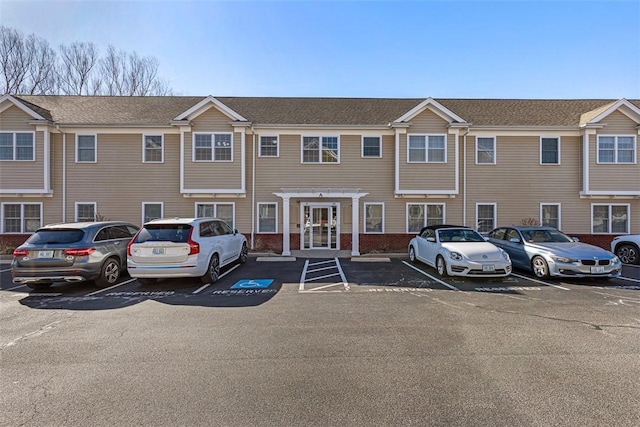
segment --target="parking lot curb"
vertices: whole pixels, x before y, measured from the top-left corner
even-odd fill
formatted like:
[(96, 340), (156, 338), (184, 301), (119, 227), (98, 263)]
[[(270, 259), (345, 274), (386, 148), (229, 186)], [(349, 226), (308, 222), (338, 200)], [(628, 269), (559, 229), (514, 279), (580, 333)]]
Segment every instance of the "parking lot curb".
[(391, 262), (391, 259), (388, 257), (353, 257), (352, 256), (351, 261), (356, 262)]
[(282, 256), (258, 256), (255, 261), (262, 262), (269, 262), (296, 261), (296, 257)]

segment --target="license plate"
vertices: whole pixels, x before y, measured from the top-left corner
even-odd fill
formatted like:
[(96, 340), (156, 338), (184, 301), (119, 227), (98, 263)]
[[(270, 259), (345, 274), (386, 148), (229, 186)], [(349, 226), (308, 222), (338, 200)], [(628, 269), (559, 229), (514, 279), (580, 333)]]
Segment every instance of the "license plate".
[(153, 248), (152, 250), (152, 254), (155, 255), (161, 255), (165, 254), (165, 248)]
[(483, 265), (483, 271), (486, 272), (493, 272), (495, 271), (495, 267), (492, 263), (491, 265)]
[(54, 251), (50, 250), (46, 250), (48, 251), (39, 251), (38, 254), (38, 258), (53, 258), (53, 255)]
[(605, 270), (603, 266), (593, 266), (595, 267), (591, 267), (591, 273), (594, 274), (601, 274), (605, 272)]

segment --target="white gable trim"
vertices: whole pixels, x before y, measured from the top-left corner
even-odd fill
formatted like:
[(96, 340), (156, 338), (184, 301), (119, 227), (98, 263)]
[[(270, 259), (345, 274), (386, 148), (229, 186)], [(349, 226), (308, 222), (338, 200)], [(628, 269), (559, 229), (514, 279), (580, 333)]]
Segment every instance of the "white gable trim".
[[(631, 119), (639, 123), (640, 123), (640, 109), (626, 99), (620, 99), (604, 111), (592, 119), (587, 122), (587, 125), (594, 124), (599, 122), (614, 112), (619, 110), (621, 112), (626, 115)], [(637, 116), (633, 117), (629, 115), (628, 111)], [(625, 107), (627, 108), (620, 108)]]
[(399, 122), (407, 122), (428, 108), (448, 122), (453, 122), (466, 123), (466, 120), (457, 115), (430, 97), (425, 100), (399, 118), (394, 121), (394, 123)]
[(248, 121), (245, 118), (212, 96), (209, 96), (204, 99), (188, 110), (177, 116), (174, 120), (178, 121), (191, 119), (201, 114), (210, 108), (211, 104), (231, 119), (237, 121)]
[(16, 106), (24, 112), (32, 117), (33, 119), (38, 120), (46, 121), (46, 119), (40, 115), (30, 108), (26, 106), (21, 102), (12, 96), (7, 94), (0, 97), (0, 112), (2, 112), (9, 108), (9, 103)]

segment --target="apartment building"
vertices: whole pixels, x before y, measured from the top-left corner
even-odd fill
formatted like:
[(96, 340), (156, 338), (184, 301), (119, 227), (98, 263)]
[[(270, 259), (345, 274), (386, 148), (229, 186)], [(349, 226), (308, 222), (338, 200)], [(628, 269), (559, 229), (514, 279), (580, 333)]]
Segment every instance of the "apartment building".
[(19, 243), (42, 224), (103, 218), (125, 220), (140, 224), (159, 217), (214, 216), (222, 218), (248, 237), (253, 250), (270, 250), (287, 256), (293, 250), (335, 249), (350, 250), (353, 255), (372, 251), (405, 250), (409, 240), (423, 225), (439, 223), (463, 224), (485, 232), (504, 224), (538, 223), (553, 226), (581, 239), (605, 247), (615, 235), (640, 232), (640, 155), (637, 142), (640, 131), (640, 100), (567, 100), (384, 98), (188, 97), (116, 97), (3, 95), (0, 99), (0, 242)]

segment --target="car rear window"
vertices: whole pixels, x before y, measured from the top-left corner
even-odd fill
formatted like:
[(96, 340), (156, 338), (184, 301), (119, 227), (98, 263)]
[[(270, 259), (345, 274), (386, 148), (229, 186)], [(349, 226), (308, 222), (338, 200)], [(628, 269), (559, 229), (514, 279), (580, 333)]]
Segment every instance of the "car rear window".
[(36, 244), (67, 244), (79, 242), (84, 238), (84, 230), (76, 229), (56, 229), (54, 230), (38, 230), (33, 235), (28, 238), (27, 243)]
[(143, 227), (143, 228), (135, 239), (134, 243), (143, 243), (149, 241), (160, 241), (183, 242), (187, 242), (191, 231), (192, 226), (187, 224), (151, 224)]

